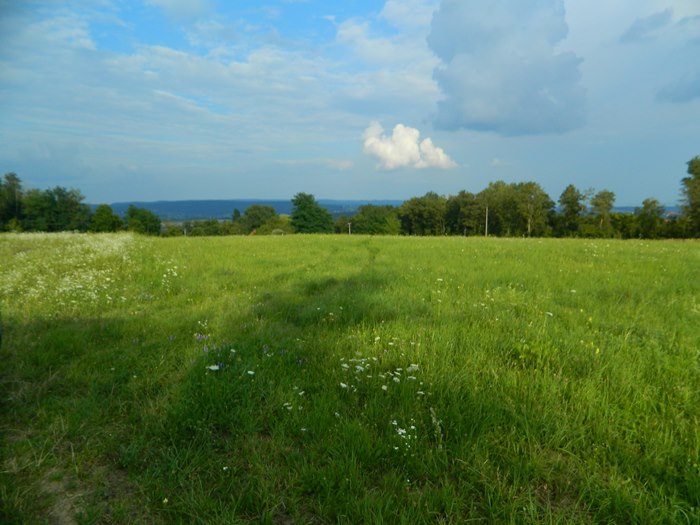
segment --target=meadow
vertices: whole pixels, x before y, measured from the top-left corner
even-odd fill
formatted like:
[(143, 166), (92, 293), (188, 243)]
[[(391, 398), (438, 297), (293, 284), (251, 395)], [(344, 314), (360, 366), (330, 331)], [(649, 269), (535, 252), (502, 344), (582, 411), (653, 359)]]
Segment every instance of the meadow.
[(0, 353), (0, 523), (452, 524), (471, 523), (700, 523), (700, 243), (691, 241), (642, 241), (329, 236), (149, 238), (123, 234), (9, 234), (0, 236), (0, 318), (3, 326)]

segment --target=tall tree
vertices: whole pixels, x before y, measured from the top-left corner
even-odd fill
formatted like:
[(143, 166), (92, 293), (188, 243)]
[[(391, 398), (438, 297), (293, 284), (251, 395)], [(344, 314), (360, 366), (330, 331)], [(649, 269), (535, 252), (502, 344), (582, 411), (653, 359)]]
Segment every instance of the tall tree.
[(90, 222), (90, 208), (82, 202), (84, 198), (78, 190), (65, 188), (58, 186), (48, 190), (28, 190), (24, 196), (23, 203), (24, 210), (22, 223), (25, 230), (54, 232), (61, 231), (86, 231)]
[(624, 239), (630, 239), (638, 236), (638, 221), (636, 216), (630, 213), (612, 212), (611, 215), (611, 226), (615, 236)]
[(613, 192), (606, 190), (601, 190), (592, 197), (591, 202), (591, 207), (593, 215), (596, 217), (599, 235), (606, 237), (612, 236), (611, 212), (615, 201), (615, 195)]
[(334, 229), (334, 225), (332, 216), (329, 211), (319, 205), (313, 195), (304, 193), (297, 193), (292, 200), (293, 208), (290, 223), (296, 233), (333, 233)]
[(127, 210), (126, 219), (127, 229), (133, 232), (150, 235), (159, 235), (161, 230), (161, 222), (160, 218), (149, 210), (130, 205)]
[(52, 204), (52, 200), (46, 191), (35, 189), (30, 189), (24, 194), (23, 203), (23, 207), (22, 228), (27, 231), (51, 231), (49, 227)]
[(658, 237), (663, 223), (663, 215), (665, 211), (664, 207), (655, 198), (648, 198), (643, 201), (642, 208), (635, 209), (635, 214), (637, 218), (639, 235), (644, 238), (653, 239)]
[(461, 235), (483, 235), (484, 230), (485, 210), (485, 206), (480, 198), (472, 193), (464, 191), (460, 191), (456, 196), (451, 196), (447, 199), (445, 218), (447, 231), (452, 234)]
[(688, 176), (682, 179), (683, 205), (683, 213), (688, 221), (689, 233), (691, 237), (700, 237), (700, 156), (696, 156), (687, 163), (688, 167), (687, 170)]
[(259, 228), (263, 225), (277, 216), (277, 212), (273, 206), (255, 204), (248, 207), (245, 211), (242, 218), (244, 233), (249, 233)]
[(428, 192), (422, 197), (415, 197), (403, 203), (399, 209), (398, 213), (398, 217), (401, 223), (401, 232), (408, 235), (442, 235), (446, 234), (445, 219), (446, 205), (447, 199), (433, 192)]
[(549, 219), (554, 207), (554, 203), (549, 196), (540, 185), (534, 182), (524, 182), (515, 185), (515, 189), (517, 201), (517, 208), (525, 225), (526, 231), (524, 232), (528, 237), (533, 236), (542, 236), (546, 235), (549, 229)]
[(561, 229), (560, 234), (567, 236), (575, 236), (578, 232), (580, 228), (582, 215), (586, 208), (584, 201), (584, 196), (574, 185), (569, 184), (562, 193), (559, 199), (560, 211)]
[(68, 189), (59, 186), (47, 191), (50, 196), (53, 206), (52, 222), (50, 225), (51, 231), (87, 231), (90, 220), (90, 211), (89, 206), (83, 203), (84, 198), (80, 191), (76, 189)]
[(483, 217), (485, 221), (486, 208), (488, 208), (488, 234), (499, 236), (519, 236), (524, 234), (526, 230), (526, 221), (520, 211), (518, 204), (519, 199), (518, 192), (515, 185), (500, 180), (491, 183), (483, 190), (478, 195), (479, 200), (483, 203)]
[(115, 232), (123, 228), (123, 220), (116, 214), (115, 214), (110, 206), (106, 204), (100, 204), (95, 210), (90, 222), (89, 231), (94, 232)]
[(23, 194), (21, 180), (14, 172), (6, 173), (0, 183), (0, 231), (11, 228), (12, 223), (16, 227), (21, 219), (22, 209), (22, 200)]

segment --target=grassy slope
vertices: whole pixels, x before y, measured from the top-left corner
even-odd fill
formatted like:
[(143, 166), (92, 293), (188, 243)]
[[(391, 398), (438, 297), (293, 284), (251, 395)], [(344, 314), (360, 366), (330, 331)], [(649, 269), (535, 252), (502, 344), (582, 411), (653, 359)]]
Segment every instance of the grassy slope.
[(110, 523), (461, 523), (465, 521), (698, 523), (700, 502), (700, 244), (689, 242), (638, 242), (437, 238), (306, 237), (150, 239), (121, 236), (0, 236), (0, 294), (4, 332), (1, 354), (1, 517), (5, 522)]

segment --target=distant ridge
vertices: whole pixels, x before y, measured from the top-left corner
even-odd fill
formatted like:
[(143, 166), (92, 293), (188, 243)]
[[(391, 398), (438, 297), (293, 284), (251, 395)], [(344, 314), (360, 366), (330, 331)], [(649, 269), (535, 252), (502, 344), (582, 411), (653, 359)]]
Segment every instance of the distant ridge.
[[(159, 216), (162, 220), (177, 221), (215, 219), (231, 219), (234, 210), (238, 209), (242, 214), (249, 206), (256, 205), (272, 206), (278, 214), (291, 214), (293, 206), (290, 200), (238, 199), (236, 200), (198, 200), (156, 201), (146, 202), (142, 201), (122, 202), (110, 204), (115, 213), (124, 216), (130, 205), (149, 210)], [(404, 200), (344, 200), (318, 199), (319, 204), (328, 210), (335, 217), (354, 214), (360, 206), (368, 204), (400, 206)]]

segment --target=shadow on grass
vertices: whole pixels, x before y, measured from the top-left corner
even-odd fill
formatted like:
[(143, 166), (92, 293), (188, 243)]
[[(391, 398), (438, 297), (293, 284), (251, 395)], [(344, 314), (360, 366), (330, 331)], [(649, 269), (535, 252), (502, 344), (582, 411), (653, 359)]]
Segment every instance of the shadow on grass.
[(138, 378), (143, 374), (142, 352), (148, 352), (151, 343), (135, 336), (129, 321), (119, 318), (47, 318), (21, 322), (5, 315), (5, 331), (0, 357), (3, 363), (0, 379), (2, 394), (0, 401), (0, 444), (2, 509), (0, 513), (3, 523), (41, 522), (45, 519), (53, 523), (94, 522), (95, 517), (113, 522), (154, 523), (147, 511), (148, 505), (141, 491), (114, 462), (119, 444), (133, 436), (134, 428), (143, 420), (136, 412), (137, 400), (145, 388)]
[[(396, 519), (396, 508), (405, 508), (405, 516), (448, 515), (461, 490), (469, 492), (477, 489), (454, 479), (448, 457), (447, 428), (431, 410), (435, 403), (453, 404), (456, 413), (473, 410), (472, 425), (449, 429), (476, 440), (495, 418), (502, 418), (504, 410), (496, 406), (498, 400), (477, 399), (474, 392), (460, 388), (433, 397), (417, 378), (407, 379), (413, 351), (409, 341), (377, 343), (384, 325), (412, 317), (414, 325), (425, 313), (425, 305), (396, 303), (402, 299), (389, 293), (392, 277), (377, 268), (341, 278), (329, 276), (303, 279), (278, 290), (262, 292), (249, 312), (226, 320), (231, 328), (220, 341), (202, 340), (202, 353), (172, 396), (163, 419), (141, 440), (134, 440), (123, 448), (122, 460), (130, 470), (146, 472), (144, 478), (157, 491), (188, 495), (169, 503), (169, 511), (183, 519), (196, 511), (201, 521), (249, 520), (255, 522), (288, 520), (354, 523)], [(446, 387), (436, 383), (429, 388), (436, 392)]]

